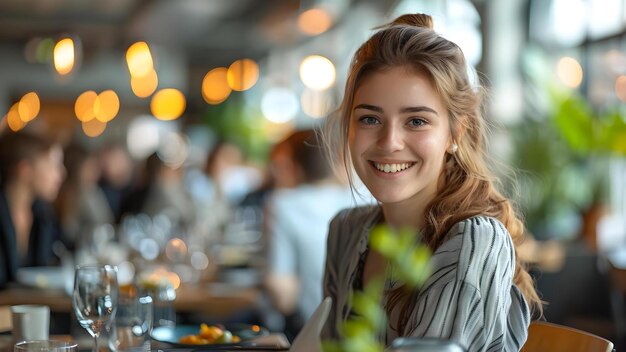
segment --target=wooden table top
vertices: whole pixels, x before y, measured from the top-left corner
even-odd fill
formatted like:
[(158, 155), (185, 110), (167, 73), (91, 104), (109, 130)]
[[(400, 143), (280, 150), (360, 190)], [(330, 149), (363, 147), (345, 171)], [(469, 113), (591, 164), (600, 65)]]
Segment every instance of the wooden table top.
[[(176, 291), (177, 296), (174, 305), (176, 311), (182, 313), (205, 313), (218, 318), (226, 317), (232, 314), (255, 306), (259, 300), (261, 295), (260, 289), (256, 287), (245, 287), (223, 283), (204, 283), (206, 284), (182, 285)], [(0, 306), (8, 306), (20, 304), (39, 304), (49, 306), (52, 312), (72, 312), (72, 299), (65, 292), (58, 290), (27, 287), (17, 285), (0, 290)]]

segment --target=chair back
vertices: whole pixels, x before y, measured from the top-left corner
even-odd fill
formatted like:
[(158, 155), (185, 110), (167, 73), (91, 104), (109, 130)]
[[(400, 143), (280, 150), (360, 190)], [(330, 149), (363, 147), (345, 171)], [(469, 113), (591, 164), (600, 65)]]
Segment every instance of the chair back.
[(579, 351), (583, 352), (609, 352), (613, 351), (613, 343), (603, 338), (587, 332), (569, 327), (551, 323), (539, 321), (535, 321), (530, 324), (528, 332), (528, 338), (521, 350), (523, 352), (534, 352), (543, 351), (562, 352), (575, 352)]

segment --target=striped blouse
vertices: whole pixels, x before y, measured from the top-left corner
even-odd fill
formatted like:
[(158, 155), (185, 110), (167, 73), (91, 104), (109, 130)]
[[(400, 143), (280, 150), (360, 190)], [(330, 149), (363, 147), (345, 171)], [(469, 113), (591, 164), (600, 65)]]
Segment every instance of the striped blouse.
[[(433, 337), (454, 340), (470, 351), (519, 351), (526, 339), (530, 316), (526, 302), (513, 280), (515, 269), (515, 251), (508, 231), (496, 218), (476, 216), (457, 223), (451, 228), (444, 243), (432, 254), (431, 263), (432, 274), (417, 294), (417, 301), (410, 315), (410, 336)], [(322, 331), (322, 339), (338, 339), (338, 325), (350, 316), (351, 310), (350, 299), (359, 267), (360, 258), (366, 250), (369, 231), (382, 215), (379, 206), (345, 209), (331, 221), (328, 239), (326, 266), (324, 281), (324, 295), (333, 297), (333, 305), (328, 319)], [(399, 313), (393, 310), (389, 319), (395, 323), (389, 324), (383, 340), (387, 346), (399, 335), (394, 329)], [(392, 289), (395, 284), (387, 276), (386, 289)]]

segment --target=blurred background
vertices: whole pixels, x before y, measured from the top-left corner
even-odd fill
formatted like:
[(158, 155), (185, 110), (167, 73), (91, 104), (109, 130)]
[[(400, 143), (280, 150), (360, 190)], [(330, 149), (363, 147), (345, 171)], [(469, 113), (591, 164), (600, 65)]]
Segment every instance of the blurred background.
[[(28, 132), (54, 140), (64, 148), (64, 177), (59, 196), (50, 202), (60, 229), (55, 254), (60, 263), (98, 261), (119, 265), (122, 283), (154, 282), (165, 276), (174, 290), (204, 282), (229, 282), (241, 287), (262, 287), (251, 308), (238, 314), (279, 330), (291, 325), (296, 298), (277, 295), (271, 284), (288, 285), (303, 279), (298, 269), (273, 269), (272, 230), (273, 208), (279, 208), (272, 191), (295, 188), (307, 182), (297, 177), (294, 147), (285, 142), (293, 132), (317, 127), (339, 105), (351, 55), (376, 27), (408, 11), (432, 14), (437, 32), (459, 44), (467, 57), (470, 76), (490, 89), (487, 117), (494, 123), (491, 151), (517, 174), (515, 181), (505, 182), (525, 216), (530, 238), (518, 254), (528, 260), (547, 305), (545, 313), (547, 320), (581, 328), (623, 343), (624, 324), (622, 269), (626, 268), (626, 117), (626, 1), (622, 0), (263, 0), (2, 0), (0, 4), (0, 135)], [(337, 208), (372, 201), (365, 195), (336, 201)], [(210, 321), (211, 315), (190, 313), (178, 318), (182, 321)], [(40, 285), (24, 271), (17, 281)], [(212, 285), (215, 294), (230, 295), (233, 290)]]

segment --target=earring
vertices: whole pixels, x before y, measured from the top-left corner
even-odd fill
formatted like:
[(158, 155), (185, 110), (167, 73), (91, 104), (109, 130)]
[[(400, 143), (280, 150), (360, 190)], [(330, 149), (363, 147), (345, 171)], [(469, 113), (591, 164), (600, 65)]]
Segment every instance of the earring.
[(455, 143), (453, 143), (451, 147), (452, 154), (456, 153), (456, 152), (458, 149), (458, 145)]

